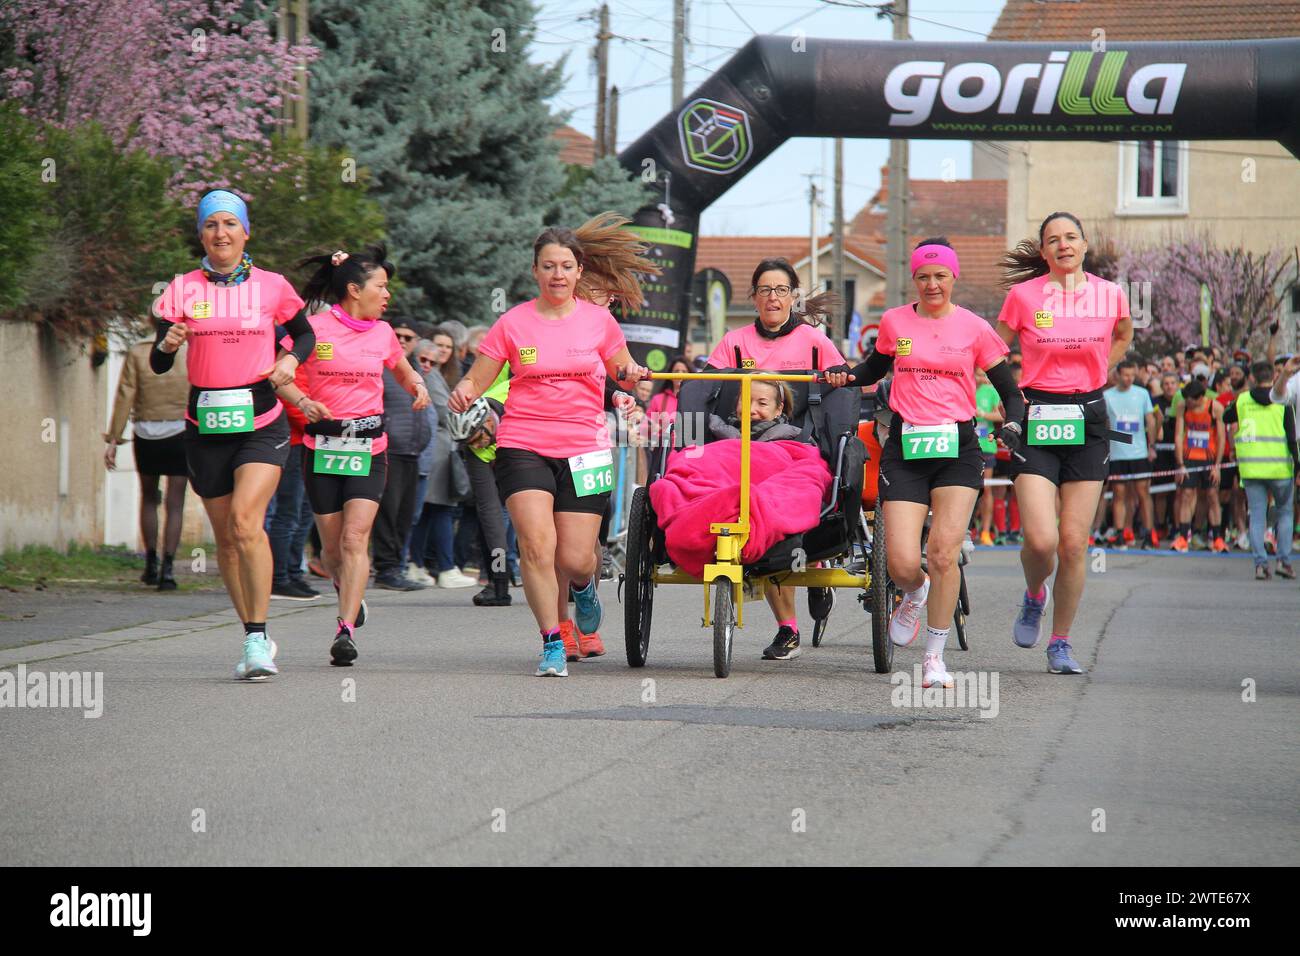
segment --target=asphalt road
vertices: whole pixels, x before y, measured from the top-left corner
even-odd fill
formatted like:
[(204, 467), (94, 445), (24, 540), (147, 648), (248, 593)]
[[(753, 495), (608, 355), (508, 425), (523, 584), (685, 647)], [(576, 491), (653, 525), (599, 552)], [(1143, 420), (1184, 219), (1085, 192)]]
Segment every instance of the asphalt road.
[[(1297, 865), (1300, 823), (1296, 810), (1300, 592), (1294, 583), (1250, 581), (1250, 561), (1109, 554), (1104, 572), (1092, 574), (1073, 642), (1087, 676), (1046, 674), (1043, 651), (1016, 649), (1008, 637), (1020, 568), (1013, 552), (980, 551), (971, 570), (971, 651), (948, 651), (949, 669), (997, 675), (996, 717), (973, 708), (894, 706), (891, 679), (870, 668), (868, 617), (843, 591), (824, 646), (786, 664), (758, 660), (774, 628), (759, 604), (739, 637), (731, 678), (712, 677), (710, 634), (700, 629), (701, 591), (681, 586), (659, 588), (649, 665), (632, 671), (622, 658), (622, 609), (605, 583), (607, 657), (571, 665), (568, 680), (532, 678), (538, 641), (526, 607), (477, 609), (463, 590), (371, 594), (372, 620), (359, 632), (360, 660), (351, 670), (327, 666), (333, 607), (275, 603), (272, 634), (280, 646), (281, 677), (258, 685), (230, 680), (242, 636), (229, 611), (0, 649), (0, 669), (103, 673), (102, 716), (87, 720), (80, 709), (0, 708), (0, 858), (9, 864), (836, 864)], [(895, 668), (909, 673), (921, 651), (909, 648), (897, 654)], [(166, 617), (158, 595), (141, 593), (138, 607)]]

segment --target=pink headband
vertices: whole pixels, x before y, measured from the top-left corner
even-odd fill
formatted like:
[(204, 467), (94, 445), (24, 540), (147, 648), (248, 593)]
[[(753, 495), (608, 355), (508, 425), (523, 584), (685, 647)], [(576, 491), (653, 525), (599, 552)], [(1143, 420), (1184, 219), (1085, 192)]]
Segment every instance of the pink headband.
[(955, 277), (960, 277), (958, 259), (955, 251), (951, 247), (935, 244), (927, 244), (919, 247), (912, 253), (910, 261), (910, 268), (913, 275), (924, 265), (942, 265), (948, 267)]

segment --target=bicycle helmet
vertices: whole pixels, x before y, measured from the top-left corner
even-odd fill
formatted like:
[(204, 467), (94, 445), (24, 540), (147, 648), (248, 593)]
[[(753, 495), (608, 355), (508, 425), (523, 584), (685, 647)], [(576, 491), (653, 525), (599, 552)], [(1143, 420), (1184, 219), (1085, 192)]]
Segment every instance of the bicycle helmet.
[(452, 439), (457, 442), (468, 441), (491, 415), (491, 409), (486, 398), (480, 397), (474, 401), (464, 413), (452, 413), (449, 417), (449, 430)]

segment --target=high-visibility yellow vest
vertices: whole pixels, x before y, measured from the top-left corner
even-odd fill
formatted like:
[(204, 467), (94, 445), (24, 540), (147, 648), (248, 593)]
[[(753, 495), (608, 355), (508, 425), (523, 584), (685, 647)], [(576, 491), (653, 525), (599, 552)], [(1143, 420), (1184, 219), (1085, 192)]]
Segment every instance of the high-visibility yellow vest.
[(1242, 479), (1265, 479), (1272, 480), (1288, 478), (1293, 475), (1293, 464), (1286, 442), (1284, 419), (1286, 405), (1277, 403), (1261, 404), (1253, 399), (1248, 390), (1235, 399), (1238, 421), (1238, 428), (1235, 439), (1238, 468)]

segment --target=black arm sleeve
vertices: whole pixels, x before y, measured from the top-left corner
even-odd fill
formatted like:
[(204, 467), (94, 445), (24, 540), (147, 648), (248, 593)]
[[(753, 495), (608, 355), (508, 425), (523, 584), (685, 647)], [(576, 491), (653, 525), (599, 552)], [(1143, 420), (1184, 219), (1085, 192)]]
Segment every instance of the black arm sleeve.
[(151, 370), (156, 374), (164, 374), (172, 369), (176, 353), (163, 352), (160, 347), (168, 332), (174, 323), (161, 318), (158, 325), (154, 346), (150, 353), (149, 359)]
[(1025, 411), (1025, 406), (1022, 394), (1016, 385), (1009, 366), (1003, 360), (986, 371), (989, 381), (996, 389), (1002, 401), (1006, 413), (1004, 421), (1020, 423), (1024, 419)]
[(854, 377), (854, 385), (861, 387), (872, 385), (887, 375), (892, 369), (894, 357), (874, 350), (866, 361), (854, 367), (850, 372)]
[(306, 309), (304, 307), (284, 325), (285, 332), (293, 338), (293, 346), (292, 351), (301, 366), (313, 353), (316, 339), (314, 331), (307, 317)]

